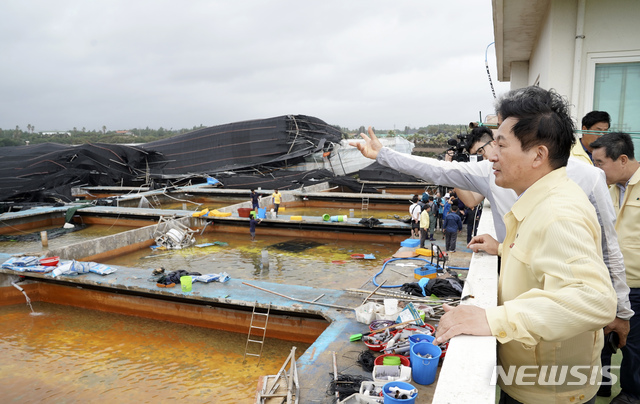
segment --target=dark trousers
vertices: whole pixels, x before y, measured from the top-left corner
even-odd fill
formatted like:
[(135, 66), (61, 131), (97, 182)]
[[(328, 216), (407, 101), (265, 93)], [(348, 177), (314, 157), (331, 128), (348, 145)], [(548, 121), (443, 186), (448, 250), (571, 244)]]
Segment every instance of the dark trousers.
[[(640, 399), (640, 288), (631, 288), (629, 295), (631, 306), (635, 313), (630, 322), (630, 331), (627, 337), (626, 345), (621, 349), (623, 356), (620, 369), (620, 385), (623, 392), (635, 399)], [(610, 366), (612, 352), (605, 343), (601, 356), (602, 366)], [(603, 378), (603, 382), (609, 381)]]
[(420, 228), (420, 248), (425, 248), (425, 243), (427, 239), (429, 234), (428, 229), (422, 228)]
[(445, 250), (448, 251), (452, 251), (456, 250), (456, 244), (457, 232), (450, 232), (445, 230)]
[(430, 234), (430, 238), (434, 238), (435, 231), (436, 227), (437, 216), (435, 215), (429, 215), (430, 223), (429, 228)]
[[(500, 398), (498, 404), (524, 404), (516, 400), (503, 391), (501, 390), (500, 394)], [(596, 396), (593, 397), (593, 398), (583, 404), (595, 404), (596, 400)]]

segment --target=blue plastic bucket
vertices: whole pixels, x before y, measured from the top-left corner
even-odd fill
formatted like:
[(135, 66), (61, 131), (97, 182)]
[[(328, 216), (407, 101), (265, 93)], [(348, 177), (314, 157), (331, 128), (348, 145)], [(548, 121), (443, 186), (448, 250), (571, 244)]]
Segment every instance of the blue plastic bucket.
[(342, 222), (347, 221), (347, 216), (345, 215), (340, 215), (336, 216), (331, 216), (330, 219), (331, 222)]
[(409, 335), (410, 347), (413, 347), (414, 344), (425, 341), (423, 342), (431, 343), (434, 341), (435, 337), (431, 336), (432, 335), (420, 334), (415, 334), (410, 336)]
[(403, 390), (412, 390), (416, 388), (409, 383), (398, 381), (393, 381), (388, 383), (383, 386), (384, 404), (397, 404), (395, 403), (404, 404), (411, 404), (415, 403), (418, 393), (415, 394), (409, 398), (405, 399), (399, 398), (395, 398), (393, 394), (390, 390), (393, 387), (397, 387)]
[[(419, 342), (410, 347), (410, 357), (413, 381), (422, 385), (428, 385), (434, 383), (441, 353), (441, 349), (437, 346), (427, 342)], [(418, 354), (423, 355), (430, 354), (433, 358), (425, 358), (418, 356)]]
[(266, 208), (258, 208), (258, 218), (263, 219), (267, 218), (266, 217)]

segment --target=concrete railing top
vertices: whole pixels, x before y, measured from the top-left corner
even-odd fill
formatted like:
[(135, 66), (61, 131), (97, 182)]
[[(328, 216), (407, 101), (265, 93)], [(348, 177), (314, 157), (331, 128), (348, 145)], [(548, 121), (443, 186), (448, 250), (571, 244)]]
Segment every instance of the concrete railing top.
[[(496, 352), (497, 342), (495, 337), (485, 337), (460, 335), (451, 339), (438, 380), (432, 404), (459, 403), (495, 404), (496, 386), (491, 384), (491, 377), (496, 364)], [(461, 304), (471, 304), (485, 308), (497, 306), (497, 288), (498, 284), (497, 261), (497, 256), (489, 255), (485, 253), (474, 253), (470, 264), (469, 271), (462, 296), (474, 296)], [(477, 234), (490, 234), (495, 237), (492, 214), (489, 204), (485, 203)]]

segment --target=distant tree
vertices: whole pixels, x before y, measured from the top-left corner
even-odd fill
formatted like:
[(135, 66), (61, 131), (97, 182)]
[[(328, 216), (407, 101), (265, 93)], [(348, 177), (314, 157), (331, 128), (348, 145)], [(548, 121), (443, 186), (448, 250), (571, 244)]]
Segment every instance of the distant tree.
[(107, 130), (106, 126), (103, 125), (102, 130), (104, 135), (105, 133), (106, 135), (106, 128)]

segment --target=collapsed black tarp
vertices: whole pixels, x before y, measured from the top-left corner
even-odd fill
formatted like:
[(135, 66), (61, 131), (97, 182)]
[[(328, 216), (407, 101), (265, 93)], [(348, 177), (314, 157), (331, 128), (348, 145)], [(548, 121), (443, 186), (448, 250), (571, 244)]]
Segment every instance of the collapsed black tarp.
[(376, 162), (375, 162), (360, 170), (358, 173), (360, 180), (367, 181), (403, 182), (417, 182), (421, 180), (411, 175), (405, 174), (391, 168), (382, 165)]
[(301, 162), (305, 156), (320, 151), (329, 151), (332, 147), (332, 143), (339, 143), (342, 137), (341, 132), (318, 118), (302, 115), (289, 115), (272, 118), (232, 123), (205, 128), (167, 139), (151, 142), (142, 146), (145, 150), (163, 153), (165, 164), (150, 167), (152, 174), (163, 174), (165, 178), (177, 175), (195, 173), (209, 173), (227, 171), (259, 166), (281, 167)]
[(333, 178), (329, 181), (332, 186), (342, 186), (348, 188), (351, 192), (358, 193), (377, 193), (378, 191), (375, 187), (369, 186), (364, 184), (353, 178), (346, 176), (341, 176)]
[(225, 188), (238, 189), (257, 189), (257, 188), (286, 190), (291, 189), (297, 189), (303, 186), (313, 185), (319, 182), (327, 181), (334, 177), (330, 171), (323, 169), (304, 171), (279, 170), (263, 174), (244, 174), (226, 173), (218, 174), (215, 178), (219, 180)]
[(116, 144), (88, 144), (73, 146), (49, 143), (35, 145), (12, 147), (0, 147), (0, 200), (33, 201), (48, 201), (59, 200), (67, 202), (71, 200), (71, 187), (83, 185), (104, 186), (124, 184), (130, 184), (142, 175), (146, 163), (161, 158), (158, 153), (145, 151), (135, 147)]
[[(193, 178), (204, 180), (207, 176), (224, 177), (221, 181), (225, 187), (238, 188), (266, 187), (288, 189), (296, 181), (301, 185), (313, 178), (304, 173), (258, 174), (283, 168), (302, 161), (306, 156), (319, 151), (328, 151), (341, 140), (341, 132), (318, 118), (301, 115), (288, 115), (273, 118), (240, 122), (210, 127), (135, 147), (115, 144), (88, 144), (72, 146), (51, 143), (14, 147), (0, 147), (0, 201), (23, 201), (32, 202), (71, 201), (71, 187), (88, 186), (109, 186), (114, 185), (137, 186), (147, 184), (149, 179), (157, 183), (186, 180)], [(219, 174), (232, 170), (242, 170), (243, 174)]]

